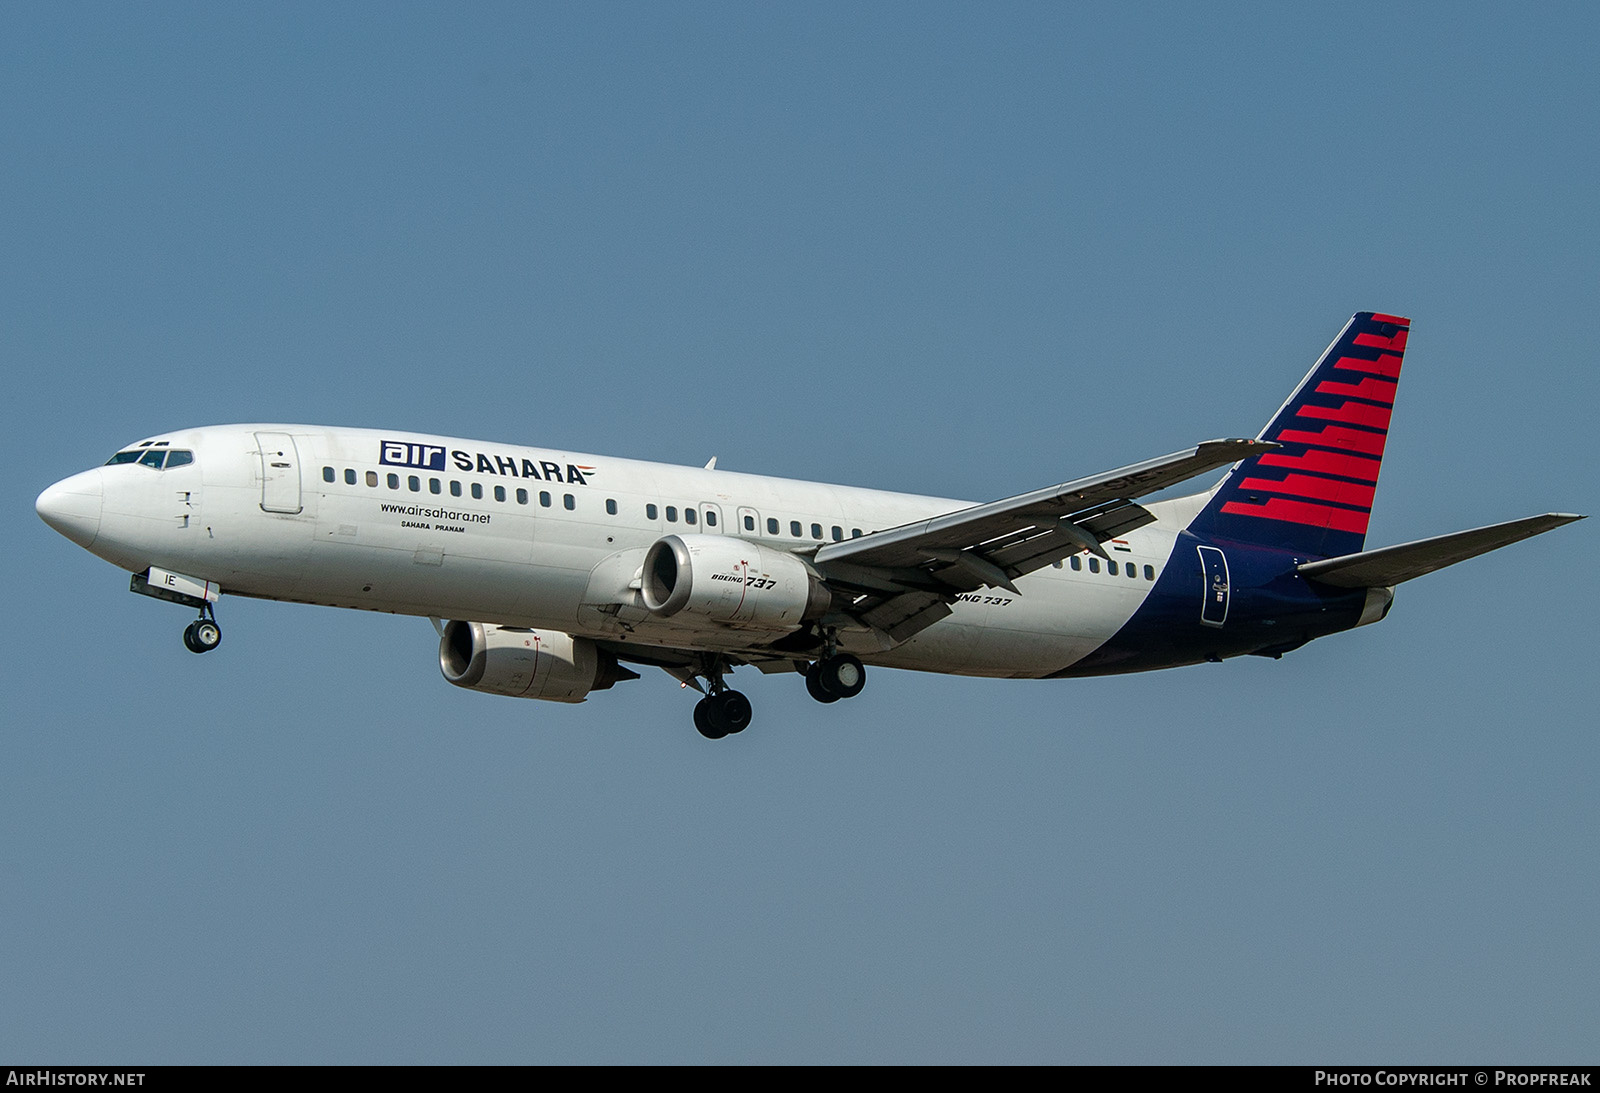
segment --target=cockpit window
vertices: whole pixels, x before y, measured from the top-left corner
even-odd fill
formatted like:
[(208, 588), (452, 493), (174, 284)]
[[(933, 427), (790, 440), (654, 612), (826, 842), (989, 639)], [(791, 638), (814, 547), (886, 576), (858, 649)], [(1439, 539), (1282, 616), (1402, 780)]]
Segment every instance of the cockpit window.
[(128, 450), (117, 452), (107, 461), (106, 466), (122, 464), (137, 463), (158, 470), (188, 465), (194, 462), (193, 452), (189, 450), (169, 450), (162, 448), (146, 448), (137, 450)]

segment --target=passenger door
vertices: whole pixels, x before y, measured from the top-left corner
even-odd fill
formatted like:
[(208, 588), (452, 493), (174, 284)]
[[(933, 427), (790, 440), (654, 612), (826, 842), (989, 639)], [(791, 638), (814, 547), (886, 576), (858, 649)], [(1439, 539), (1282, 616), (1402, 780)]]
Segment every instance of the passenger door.
[(262, 484), (262, 497), (260, 505), (263, 511), (278, 513), (296, 514), (302, 511), (300, 471), (295, 442), (289, 434), (262, 432), (255, 434), (261, 462)]

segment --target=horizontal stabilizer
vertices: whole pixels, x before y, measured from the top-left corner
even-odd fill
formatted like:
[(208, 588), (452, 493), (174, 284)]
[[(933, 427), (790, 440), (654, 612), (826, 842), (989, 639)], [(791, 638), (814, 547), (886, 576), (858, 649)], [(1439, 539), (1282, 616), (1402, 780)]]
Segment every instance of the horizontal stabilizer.
[(1356, 553), (1300, 565), (1297, 571), (1304, 576), (1337, 587), (1356, 588), (1392, 586), (1584, 518), (1574, 514), (1551, 513), (1384, 548)]

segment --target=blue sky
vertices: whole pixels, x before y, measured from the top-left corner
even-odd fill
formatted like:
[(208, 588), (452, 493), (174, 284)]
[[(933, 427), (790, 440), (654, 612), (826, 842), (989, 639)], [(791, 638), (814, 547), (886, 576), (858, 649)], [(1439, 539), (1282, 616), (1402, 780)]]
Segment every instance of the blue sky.
[(1389, 620), (1285, 657), (1086, 682), (1006, 683), (877, 671), (860, 699), (824, 708), (794, 678), (740, 679), (758, 711), (750, 732), (713, 746), (690, 728), (690, 699), (660, 672), (570, 707), (468, 694), (443, 683), (426, 621), (224, 599), (225, 647), (201, 660), (181, 648), (182, 610), (126, 593), (126, 577), (49, 531), (31, 511), (38, 491), (133, 439), (189, 424), (284, 420), (408, 429), (989, 500), (1260, 426), (1352, 311), (1389, 310), (1415, 320), (1369, 542), (1378, 546), (1543, 511), (1599, 509), (1588, 413), (1597, 398), (1596, 15), (1592, 6), (1395, 6), (483, 5), (9, 5), (0, 15), (0, 331), (12, 473), (1, 479), (13, 542), (0, 805), (0, 1058), (33, 1062), (1439, 1062), (1567, 1062), (1592, 1056), (1597, 1009), (1593, 529), (1584, 523), (1403, 587)]

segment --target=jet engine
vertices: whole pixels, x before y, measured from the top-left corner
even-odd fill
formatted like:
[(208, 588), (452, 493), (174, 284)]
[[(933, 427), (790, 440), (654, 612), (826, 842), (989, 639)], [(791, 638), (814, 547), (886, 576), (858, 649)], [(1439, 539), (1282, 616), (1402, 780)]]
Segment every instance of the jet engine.
[(645, 607), (657, 618), (720, 624), (734, 628), (790, 632), (826, 613), (831, 603), (830, 593), (810, 566), (799, 557), (733, 537), (693, 535), (667, 535), (648, 548), (642, 568), (641, 592)]
[(561, 632), (503, 627), (484, 623), (453, 621), (446, 623), (439, 650), (440, 667), (445, 679), (456, 686), (502, 695), (575, 703), (584, 701), (590, 690), (608, 689), (617, 681), (638, 678), (638, 674), (620, 666), (613, 655), (598, 648), (593, 641)]

